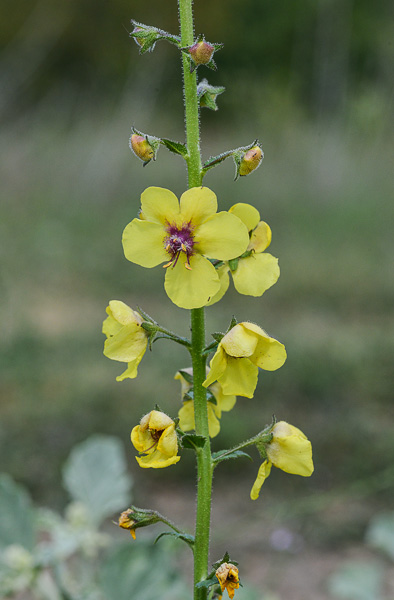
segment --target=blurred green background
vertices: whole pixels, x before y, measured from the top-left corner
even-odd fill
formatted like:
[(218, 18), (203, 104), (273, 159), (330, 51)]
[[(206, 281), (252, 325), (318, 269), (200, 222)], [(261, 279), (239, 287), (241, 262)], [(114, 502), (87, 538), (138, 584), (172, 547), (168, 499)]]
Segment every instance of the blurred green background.
[[(309, 480), (273, 473), (259, 502), (251, 503), (248, 494), (259, 463), (223, 465), (215, 479), (213, 544), (219, 551), (240, 547), (253, 566), (258, 548), (269, 549), (269, 531), (286, 527), (302, 540), (312, 558), (361, 551), (364, 528), (372, 515), (392, 505), (394, 483), (393, 388), (393, 169), (392, 71), (394, 54), (393, 6), (389, 0), (319, 0), (294, 3), (250, 0), (199, 0), (195, 5), (196, 31), (225, 46), (215, 57), (219, 71), (198, 71), (213, 85), (226, 85), (217, 114), (204, 108), (201, 117), (203, 158), (260, 139), (266, 156), (259, 171), (234, 183), (234, 168), (230, 161), (209, 172), (203, 182), (217, 193), (222, 210), (239, 201), (255, 204), (274, 232), (270, 252), (279, 258), (281, 277), (273, 288), (258, 300), (229, 291), (223, 302), (207, 311), (208, 331), (225, 330), (233, 314), (240, 320), (253, 320), (286, 345), (289, 359), (279, 372), (261, 372), (254, 400), (239, 399), (235, 409), (222, 417), (222, 432), (213, 442), (216, 450), (245, 439), (270, 420), (273, 413), (301, 428), (313, 442), (316, 472)], [(94, 2), (89, 0), (67, 2), (4, 0), (7, 17), (0, 23), (1, 205), (1, 343), (0, 468), (27, 486), (36, 502), (59, 507), (65, 502), (60, 484), (60, 468), (73, 445), (95, 432), (116, 435), (123, 440), (135, 479), (135, 504), (181, 513), (192, 521), (194, 465), (187, 453), (175, 468), (138, 473), (129, 441), (130, 428), (157, 403), (174, 417), (180, 405), (179, 389), (172, 377), (178, 368), (188, 366), (188, 354), (163, 339), (144, 358), (136, 381), (115, 382), (123, 367), (102, 357), (101, 323), (110, 298), (141, 307), (167, 327), (188, 335), (188, 313), (172, 305), (165, 295), (161, 269), (148, 271), (125, 261), (120, 243), (122, 230), (138, 211), (140, 194), (149, 184), (167, 187), (181, 195), (187, 183), (183, 160), (161, 149), (156, 163), (143, 168), (127, 147), (131, 125), (149, 134), (184, 141), (180, 63), (177, 49), (159, 41), (154, 52), (139, 57), (137, 45), (128, 37), (131, 19), (178, 32), (176, 0)], [(316, 591), (299, 597), (326, 598), (317, 574)], [(256, 536), (252, 558), (243, 533)], [(226, 530), (226, 514), (233, 522)]]

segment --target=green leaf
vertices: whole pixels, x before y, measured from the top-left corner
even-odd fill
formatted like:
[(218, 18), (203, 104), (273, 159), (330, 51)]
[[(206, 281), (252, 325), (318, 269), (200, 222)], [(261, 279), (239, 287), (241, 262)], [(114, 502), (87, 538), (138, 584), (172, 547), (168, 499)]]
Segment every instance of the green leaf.
[(220, 154), (214, 157), (210, 157), (203, 165), (202, 172), (204, 173), (208, 171), (210, 169), (216, 166), (232, 155), (233, 151), (232, 150)]
[(184, 144), (167, 139), (163, 138), (160, 139), (161, 143), (170, 151), (176, 154), (178, 154), (185, 158), (189, 155), (188, 154), (187, 148)]
[(0, 474), (0, 549), (1, 549), (13, 544), (17, 544), (22, 546), (29, 551), (34, 547), (35, 540), (34, 523), (34, 515), (31, 500), (27, 493), (22, 487), (15, 483), (9, 475), (5, 474)]
[(195, 434), (186, 434), (182, 436), (181, 441), (184, 448), (194, 449), (201, 448), (205, 445), (207, 439), (203, 436)]
[(180, 578), (179, 571), (175, 567), (176, 562), (173, 553), (168, 550), (174, 550), (174, 541), (167, 539), (162, 544), (152, 547), (151, 541), (145, 544), (141, 538), (135, 544), (131, 538), (128, 543), (117, 547), (106, 556), (100, 568), (100, 585), (103, 592), (103, 597), (107, 600), (129, 600), (133, 599), (144, 600), (183, 600), (188, 597), (188, 589)]
[(220, 456), (225, 452), (227, 451), (222, 451), (216, 452), (212, 454), (212, 459), (215, 465), (216, 464), (228, 460), (240, 458), (248, 458), (249, 460), (253, 460), (250, 456), (249, 454), (240, 450), (237, 450), (223, 456)]
[(339, 600), (383, 600), (382, 590), (383, 586), (383, 572), (381, 567), (377, 563), (373, 564), (359, 561), (345, 564), (335, 573), (328, 579), (328, 588), (333, 597)]
[(121, 442), (113, 437), (96, 435), (78, 445), (73, 449), (63, 469), (63, 481), (65, 487), (73, 499), (81, 501), (87, 506), (89, 514), (95, 522), (99, 522), (130, 504), (131, 496), (130, 492), (132, 483), (131, 477), (127, 472), (127, 466)]
[(219, 582), (215, 574), (214, 576), (213, 576), (202, 581), (196, 584), (196, 588), (200, 589), (202, 588), (207, 589), (213, 585), (219, 584)]
[(394, 513), (383, 513), (385, 514), (376, 515), (371, 521), (366, 534), (366, 540), (369, 545), (382, 551), (392, 559), (394, 559)]
[(173, 538), (179, 539), (187, 543), (192, 550), (195, 542), (195, 537), (189, 534), (188, 534), (169, 531), (167, 532), (163, 532), (157, 536), (157, 537), (154, 542), (156, 544), (159, 540), (165, 536), (175, 537)]
[(178, 371), (186, 381), (187, 383), (192, 384), (193, 384), (193, 375), (188, 372), (184, 370), (180, 370)]

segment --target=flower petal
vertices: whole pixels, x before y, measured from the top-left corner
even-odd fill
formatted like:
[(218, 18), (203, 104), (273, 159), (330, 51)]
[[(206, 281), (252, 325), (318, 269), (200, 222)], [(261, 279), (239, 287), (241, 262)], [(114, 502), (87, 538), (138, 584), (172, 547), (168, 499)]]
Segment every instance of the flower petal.
[(139, 424), (132, 429), (130, 437), (132, 443), (138, 452), (147, 452), (152, 446), (153, 441), (150, 433), (148, 430), (142, 431)]
[(122, 381), (127, 378), (128, 378), (132, 379), (137, 377), (138, 372), (137, 371), (138, 366), (142, 359), (143, 355), (142, 353), (141, 355), (132, 361), (129, 362), (127, 368), (122, 374), (117, 377), (116, 376), (116, 381)]
[(147, 335), (140, 325), (134, 323), (125, 326), (116, 334), (106, 339), (104, 345), (104, 355), (112, 360), (116, 360), (122, 362), (130, 362), (144, 354), (147, 344)]
[(163, 262), (168, 260), (169, 256), (165, 250), (164, 245), (164, 241), (166, 233), (161, 225), (144, 220), (135, 219), (126, 226), (123, 232), (122, 241), (124, 252), (126, 259), (134, 263), (147, 268), (152, 268)]
[(249, 204), (245, 203), (237, 203), (230, 208), (229, 212), (237, 216), (246, 226), (249, 232), (255, 228), (258, 224), (260, 220), (260, 214), (258, 210), (253, 206)]
[(207, 406), (208, 414), (208, 420), (209, 436), (212, 438), (217, 436), (220, 431), (220, 422), (215, 413), (215, 405), (212, 404), (212, 402), (208, 402), (208, 408)]
[(217, 210), (217, 198), (213, 191), (206, 187), (194, 187), (183, 193), (180, 199), (180, 211), (182, 215), (182, 219), (186, 222), (191, 222), (194, 227), (197, 227), (210, 216), (215, 214)]
[(127, 325), (133, 323), (142, 324), (142, 319), (139, 314), (124, 303), (125, 302), (114, 300), (109, 301), (109, 306), (107, 310), (108, 314), (110, 314), (122, 325)]
[(165, 279), (165, 289), (167, 294), (174, 304), (182, 308), (189, 309), (202, 307), (207, 304), (212, 296), (216, 294), (220, 286), (219, 279), (215, 268), (207, 259), (197, 254), (191, 257), (190, 263), (191, 269), (185, 269), (186, 257), (182, 252), (175, 266), (167, 268)]
[(261, 253), (270, 245), (272, 237), (272, 233), (270, 228), (268, 224), (262, 221), (257, 224), (257, 226), (252, 233), (249, 244), (248, 249), (249, 250), (253, 249), (257, 253)]
[(183, 403), (182, 408), (178, 411), (179, 421), (179, 426), (182, 431), (187, 431), (194, 430), (195, 428), (194, 407), (193, 400), (188, 400)]
[(229, 274), (229, 268), (227, 264), (225, 264), (216, 269), (218, 274), (220, 283), (220, 287), (218, 291), (211, 299), (207, 304), (208, 307), (216, 303), (223, 297), (227, 290), (229, 286), (230, 281)]
[(278, 264), (278, 259), (269, 254), (264, 253), (256, 254), (252, 253), (249, 257), (239, 259), (237, 268), (232, 274), (234, 285), (238, 293), (257, 297), (260, 296), (273, 285), (275, 284), (278, 279), (280, 272)]
[(251, 361), (259, 367), (265, 370), (272, 371), (279, 369), (285, 362), (287, 357), (285, 346), (277, 340), (269, 337), (265, 338), (260, 338), (254, 354), (250, 358)]
[(157, 450), (151, 454), (144, 456), (139, 457), (135, 457), (140, 467), (145, 468), (163, 468), (175, 464), (179, 461), (181, 457), (176, 455), (176, 456), (167, 457)]
[(175, 431), (175, 425), (173, 421), (172, 424), (165, 429), (160, 437), (158, 443), (157, 450), (167, 456), (172, 456), (176, 455), (178, 450), (177, 435)]
[(216, 352), (210, 362), (210, 371), (206, 379), (203, 383), (203, 387), (208, 387), (222, 376), (226, 369), (227, 365), (227, 357), (225, 352), (219, 343), (218, 348)]
[(274, 466), (288, 473), (304, 476), (309, 476), (314, 472), (314, 467), (312, 457), (312, 447), (310, 442), (304, 434), (297, 428), (283, 421), (275, 425), (272, 431), (273, 435), (272, 441), (266, 446), (267, 456)]
[(220, 343), (227, 354), (233, 357), (247, 357), (252, 356), (255, 351), (259, 338), (255, 333), (247, 328), (245, 328), (243, 323), (239, 323), (232, 328), (222, 339)]
[(271, 463), (265, 460), (260, 467), (258, 473), (257, 477), (254, 483), (251, 491), (250, 496), (252, 500), (256, 500), (259, 496), (260, 491), (262, 486), (266, 479), (270, 475), (271, 469)]
[(167, 223), (176, 222), (179, 214), (179, 203), (175, 194), (169, 190), (162, 188), (153, 186), (146, 189), (141, 196), (141, 208), (144, 218), (151, 222), (164, 225)]
[(201, 224), (195, 232), (194, 240), (197, 246), (199, 252), (211, 258), (222, 260), (229, 260), (237, 257), (244, 253), (249, 243), (248, 232), (246, 226), (235, 216), (227, 212), (223, 211), (212, 216)]
[(258, 376), (258, 368), (247, 358), (233, 358), (229, 356), (227, 358), (227, 367), (224, 373), (219, 377), (219, 381), (226, 395), (239, 395), (252, 398), (257, 384)]
[(162, 412), (157, 410), (152, 410), (149, 414), (149, 420), (148, 425), (149, 429), (159, 430), (163, 430), (173, 425), (173, 420), (169, 416)]

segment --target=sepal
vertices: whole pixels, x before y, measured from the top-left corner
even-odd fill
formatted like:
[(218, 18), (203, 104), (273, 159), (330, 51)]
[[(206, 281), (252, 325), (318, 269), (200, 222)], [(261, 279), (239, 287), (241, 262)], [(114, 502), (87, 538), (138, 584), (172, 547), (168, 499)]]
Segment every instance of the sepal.
[(155, 46), (156, 42), (163, 39), (179, 47), (181, 42), (180, 37), (171, 34), (155, 27), (142, 24), (134, 20), (130, 20), (134, 28), (132, 32), (129, 34), (135, 41), (140, 48), (139, 52), (142, 54), (153, 51)]
[(175, 154), (181, 155), (184, 159), (188, 157), (188, 151), (186, 145), (179, 142), (173, 141), (165, 138), (161, 138), (160, 143), (165, 146), (168, 150)]
[(218, 107), (216, 103), (217, 96), (221, 94), (225, 91), (225, 87), (217, 87), (209, 85), (207, 79), (203, 79), (198, 85), (197, 90), (197, 96), (199, 101), (200, 107), (206, 107), (212, 110), (217, 111)]
[(200, 435), (194, 434), (184, 434), (180, 437), (180, 441), (183, 447), (183, 448), (196, 450), (203, 447), (207, 441), (205, 437)]
[(228, 451), (220, 451), (212, 453), (212, 462), (214, 466), (215, 466), (221, 462), (228, 460), (240, 458), (248, 458), (249, 460), (253, 460), (252, 459), (249, 454), (240, 450), (236, 450), (232, 452), (227, 454), (225, 453)]
[(158, 535), (154, 542), (156, 544), (162, 537), (166, 536), (170, 536), (183, 541), (190, 547), (193, 552), (194, 547), (195, 539), (192, 535), (181, 532), (162, 532), (162, 533)]

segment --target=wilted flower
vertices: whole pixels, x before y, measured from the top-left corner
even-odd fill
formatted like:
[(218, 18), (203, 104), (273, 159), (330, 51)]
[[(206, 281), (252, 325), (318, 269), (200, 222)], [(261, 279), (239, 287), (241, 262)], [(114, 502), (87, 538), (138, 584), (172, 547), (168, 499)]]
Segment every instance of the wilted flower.
[(288, 473), (300, 475), (306, 477), (312, 475), (314, 468), (312, 457), (312, 447), (310, 442), (302, 431), (284, 421), (277, 422), (272, 430), (273, 438), (265, 447), (267, 458), (260, 466), (256, 480), (252, 488), (250, 496), (254, 500), (258, 498), (260, 490), (265, 480), (270, 474), (272, 465)]
[(132, 519), (133, 511), (132, 509), (128, 509), (124, 511), (123, 511), (119, 517), (118, 523), (119, 527), (129, 530), (131, 535), (132, 535), (133, 539), (136, 539), (135, 528), (136, 522)]
[(115, 300), (111, 300), (106, 310), (108, 317), (104, 320), (102, 331), (107, 337), (104, 346), (104, 355), (113, 360), (128, 363), (128, 367), (121, 375), (117, 377), (117, 381), (121, 381), (127, 378), (133, 378), (137, 377), (137, 368), (146, 350), (148, 337), (147, 333), (141, 326), (143, 320), (139, 313), (135, 311), (122, 302)]
[[(221, 413), (229, 411), (233, 408), (236, 402), (236, 395), (224, 395), (220, 383), (216, 382), (207, 388), (214, 398), (216, 402), (207, 401), (209, 433), (210, 437), (214, 437), (220, 432), (220, 423)], [(192, 399), (187, 399), (183, 401), (183, 406), (179, 411), (179, 427), (183, 431), (195, 430), (194, 402)], [(192, 389), (193, 383), (186, 380), (184, 374), (186, 374), (191, 378), (193, 372), (191, 368), (188, 368), (176, 373), (175, 378), (181, 382), (182, 390), (182, 397)]]
[(256, 144), (245, 153), (241, 160), (239, 167), (239, 176), (245, 176), (249, 174), (257, 168), (260, 164), (262, 160), (264, 155), (262, 150), (260, 146)]
[(221, 385), (224, 393), (252, 397), (257, 384), (258, 374), (258, 367), (270, 371), (280, 368), (286, 360), (286, 351), (284, 345), (275, 339), (270, 337), (265, 331), (255, 324), (248, 322), (244, 322), (236, 325), (223, 337), (219, 344), (216, 352), (210, 362), (210, 372), (203, 384), (206, 388), (217, 380)]
[(168, 296), (176, 305), (186, 309), (196, 308), (206, 305), (212, 296), (216, 294), (220, 287), (219, 277), (214, 266), (206, 257), (222, 260), (229, 260), (243, 253), (248, 245), (249, 239), (246, 227), (236, 216), (224, 211), (217, 213), (217, 196), (205, 186), (188, 189), (181, 197), (180, 202), (171, 191), (156, 187), (149, 187), (142, 193), (140, 218), (134, 220), (125, 227), (122, 240), (125, 256), (130, 261), (150, 269), (165, 261), (166, 274), (165, 279), (165, 288)]
[(131, 440), (134, 446), (143, 456), (135, 458), (139, 465), (144, 468), (161, 468), (169, 466), (176, 463), (180, 460), (180, 456), (177, 456), (178, 448), (177, 436), (175, 430), (175, 424), (173, 420), (164, 413), (156, 410), (153, 410), (142, 418), (139, 425), (135, 426), (131, 433)]
[(230, 599), (233, 599), (235, 590), (239, 588), (239, 583), (238, 568), (234, 564), (225, 562), (220, 565), (215, 574), (220, 584), (222, 593), (226, 588)]

